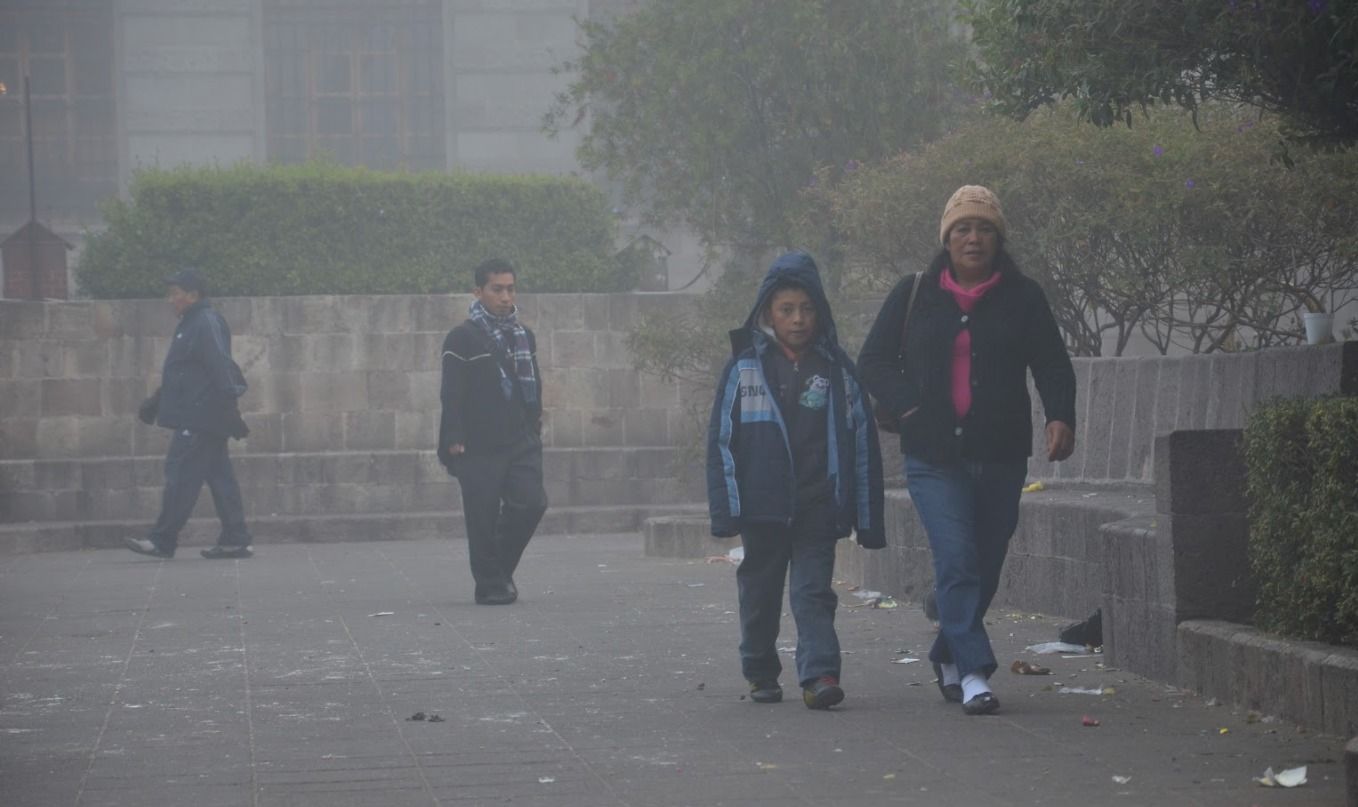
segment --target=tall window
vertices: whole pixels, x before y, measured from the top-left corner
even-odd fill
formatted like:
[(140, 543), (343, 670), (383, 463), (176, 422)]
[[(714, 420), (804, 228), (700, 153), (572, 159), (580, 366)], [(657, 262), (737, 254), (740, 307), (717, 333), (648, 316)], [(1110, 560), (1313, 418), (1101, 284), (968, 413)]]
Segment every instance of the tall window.
[(12, 0), (0, 4), (0, 78), (7, 90), (0, 98), (0, 177), (6, 177), (0, 197), (0, 215), (7, 219), (26, 218), (28, 210), (27, 177), (23, 114), (23, 76), (29, 74), (32, 100), (35, 166), (40, 217), (87, 219), (94, 213), (98, 199), (117, 193), (117, 151), (114, 107), (113, 4), (104, 0)]
[(294, 163), (324, 154), (342, 163), (385, 169), (444, 169), (444, 106), (441, 7), (439, 0), (264, 0), (264, 22), (268, 151), (271, 160)]

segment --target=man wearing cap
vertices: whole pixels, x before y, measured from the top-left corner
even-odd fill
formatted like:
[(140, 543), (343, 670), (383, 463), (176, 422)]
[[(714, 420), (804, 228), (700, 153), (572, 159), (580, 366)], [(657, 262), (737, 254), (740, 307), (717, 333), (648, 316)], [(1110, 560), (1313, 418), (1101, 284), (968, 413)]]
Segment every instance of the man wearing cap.
[(240, 416), (237, 401), (248, 387), (231, 354), (231, 334), (226, 322), (206, 299), (207, 285), (201, 273), (193, 268), (184, 268), (165, 279), (168, 300), (180, 318), (163, 366), (161, 387), (141, 405), (138, 416), (144, 422), (173, 430), (165, 464), (165, 484), (160, 515), (146, 538), (129, 538), (124, 542), (131, 551), (163, 559), (174, 557), (180, 531), (189, 519), (204, 482), (209, 487), (222, 528), (216, 545), (200, 552), (208, 559), (236, 559), (252, 557), (251, 537), (246, 527), (241, 493), (228, 454), (227, 439), (247, 437), (248, 430)]

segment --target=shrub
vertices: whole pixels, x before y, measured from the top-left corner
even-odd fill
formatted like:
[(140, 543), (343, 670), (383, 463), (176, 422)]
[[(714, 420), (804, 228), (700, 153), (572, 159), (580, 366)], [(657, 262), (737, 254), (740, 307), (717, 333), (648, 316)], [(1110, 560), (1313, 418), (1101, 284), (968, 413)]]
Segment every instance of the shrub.
[(322, 162), (293, 166), (241, 165), (225, 169), (192, 167), (141, 171), (134, 179), (128, 199), (107, 201), (104, 209), (107, 231), (90, 237), (78, 269), (81, 286), (90, 296), (112, 298), (156, 296), (162, 293), (160, 279), (182, 265), (198, 265), (213, 279), (214, 295), (250, 295), (421, 293), (469, 290), (473, 267), (489, 256), (505, 257), (520, 267), (524, 292), (617, 291), (636, 287), (635, 269), (614, 259), (614, 224), (604, 193), (582, 180), (552, 177), (384, 173)]
[(1260, 627), (1297, 638), (1358, 645), (1358, 397), (1277, 402), (1257, 409), (1244, 432), (1250, 501), (1250, 562), (1260, 591), (1256, 620)]

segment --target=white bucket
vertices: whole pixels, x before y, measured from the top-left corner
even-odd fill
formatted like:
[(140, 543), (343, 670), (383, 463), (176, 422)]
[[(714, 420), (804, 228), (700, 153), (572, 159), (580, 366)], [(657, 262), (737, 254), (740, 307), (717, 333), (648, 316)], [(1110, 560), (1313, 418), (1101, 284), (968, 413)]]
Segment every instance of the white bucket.
[(1302, 316), (1306, 334), (1307, 344), (1314, 345), (1329, 343), (1335, 341), (1332, 334), (1333, 314), (1326, 312), (1304, 312)]

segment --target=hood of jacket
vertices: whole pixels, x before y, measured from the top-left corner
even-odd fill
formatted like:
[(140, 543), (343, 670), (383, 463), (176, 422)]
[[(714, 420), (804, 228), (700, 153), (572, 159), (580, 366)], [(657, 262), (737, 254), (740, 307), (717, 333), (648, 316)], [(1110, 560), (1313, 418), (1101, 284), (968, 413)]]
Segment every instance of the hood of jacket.
[(730, 337), (733, 356), (752, 346), (761, 352), (774, 338), (764, 330), (763, 315), (764, 311), (774, 292), (784, 287), (797, 287), (809, 294), (817, 313), (817, 333), (815, 345), (828, 354), (837, 343), (837, 332), (818, 269), (812, 257), (804, 251), (794, 251), (782, 255), (773, 261), (761, 283), (755, 302), (743, 326), (730, 332)]

